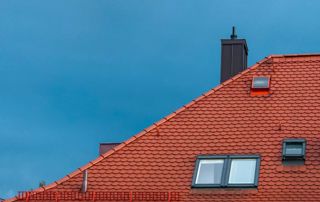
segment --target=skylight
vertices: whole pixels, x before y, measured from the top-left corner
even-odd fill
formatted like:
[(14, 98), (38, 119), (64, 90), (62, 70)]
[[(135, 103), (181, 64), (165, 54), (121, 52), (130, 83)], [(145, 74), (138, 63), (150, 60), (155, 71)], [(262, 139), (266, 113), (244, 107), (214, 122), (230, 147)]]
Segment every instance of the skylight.
[(256, 76), (258, 77), (253, 77), (252, 84), (252, 89), (269, 89), (270, 87), (270, 77), (268, 76)]
[(196, 183), (199, 184), (220, 184), (221, 182), (222, 171), (224, 162), (224, 159), (210, 159), (206, 160), (202, 160), (199, 162), (199, 166), (197, 176)]
[(304, 160), (305, 158), (306, 143), (305, 139), (285, 139), (283, 142), (283, 152), (282, 157), (283, 155), (283, 160)]
[(260, 160), (259, 156), (254, 155), (252, 156), (244, 156), (237, 155), (233, 156), (199, 156), (196, 162), (196, 166), (193, 178), (193, 187), (257, 187), (259, 168)]
[(229, 178), (228, 183), (231, 184), (254, 184), (255, 177), (256, 163), (257, 159), (232, 159), (231, 161)]

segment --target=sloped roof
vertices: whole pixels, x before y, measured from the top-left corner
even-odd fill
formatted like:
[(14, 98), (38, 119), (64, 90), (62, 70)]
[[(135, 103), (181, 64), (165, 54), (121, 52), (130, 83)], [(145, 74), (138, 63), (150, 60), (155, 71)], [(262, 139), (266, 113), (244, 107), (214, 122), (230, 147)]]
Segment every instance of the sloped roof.
[[(78, 191), (81, 186), (82, 170), (88, 170), (88, 190), (100, 191), (104, 190), (113, 191), (178, 191), (185, 194), (186, 200), (231, 201), (283, 201), (291, 199), (302, 201), (320, 201), (320, 154), (320, 140), (319, 136), (320, 128), (320, 54), (303, 54), (301, 55), (273, 55), (266, 58), (239, 74), (199, 97), (116, 147), (63, 178), (36, 191), (48, 190), (61, 191)], [(260, 154), (261, 159), (258, 190), (194, 189), (190, 189), (196, 156), (202, 154)], [(283, 166), (281, 160), (281, 143), (284, 138), (296, 138), (307, 138), (307, 158), (304, 166)], [(250, 96), (250, 87), (252, 76), (265, 75), (271, 76), (271, 93), (267, 96)], [(6, 201), (14, 201), (14, 198)]]

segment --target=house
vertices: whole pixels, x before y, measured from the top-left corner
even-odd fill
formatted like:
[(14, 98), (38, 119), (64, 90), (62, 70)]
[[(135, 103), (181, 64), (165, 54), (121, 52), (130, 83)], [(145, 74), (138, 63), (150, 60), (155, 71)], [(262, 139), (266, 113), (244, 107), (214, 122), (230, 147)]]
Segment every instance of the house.
[(320, 201), (320, 58), (320, 54), (278, 55), (271, 55), (247, 69), (247, 59), (248, 49), (245, 39), (237, 39), (234, 32), (229, 39), (222, 40), (221, 84), (124, 142), (112, 148), (94, 160), (65, 177), (35, 191), (21, 193), (8, 201), (220, 201), (230, 202), (277, 201)]

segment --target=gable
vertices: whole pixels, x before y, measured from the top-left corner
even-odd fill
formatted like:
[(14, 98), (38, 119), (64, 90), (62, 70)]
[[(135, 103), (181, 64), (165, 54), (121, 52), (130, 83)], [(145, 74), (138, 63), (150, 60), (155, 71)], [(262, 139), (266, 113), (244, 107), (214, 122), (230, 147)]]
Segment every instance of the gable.
[[(226, 195), (242, 200), (249, 198), (265, 198), (272, 197), (280, 199), (292, 191), (291, 185), (300, 187), (294, 194), (298, 196), (317, 186), (320, 182), (315, 180), (314, 172), (320, 173), (319, 167), (315, 167), (318, 155), (318, 139), (320, 121), (319, 117), (320, 67), (320, 56), (299, 56), (271, 56), (220, 85), (152, 126), (66, 177), (44, 188), (53, 191), (79, 191), (82, 180), (82, 173), (83, 169), (88, 169), (88, 190), (101, 191), (179, 191), (187, 198), (196, 200), (200, 197), (210, 199), (213, 195), (218, 201), (225, 199)], [(253, 190), (242, 195), (238, 192), (202, 191), (190, 189), (196, 156), (206, 154), (260, 154), (262, 161), (260, 169), (259, 186), (260, 193)], [(281, 141), (285, 138), (296, 138), (303, 137), (307, 139), (308, 143), (306, 166), (293, 171), (281, 165)], [(250, 87), (253, 76), (267, 76), (271, 76), (271, 85), (270, 94), (265, 96), (251, 96)], [(309, 169), (314, 171), (305, 173), (304, 169)]]

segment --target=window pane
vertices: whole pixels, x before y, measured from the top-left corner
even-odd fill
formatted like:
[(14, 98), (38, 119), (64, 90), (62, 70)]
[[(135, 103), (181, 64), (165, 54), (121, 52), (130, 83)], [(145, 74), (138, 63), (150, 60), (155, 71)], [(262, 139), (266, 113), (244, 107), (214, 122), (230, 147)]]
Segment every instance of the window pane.
[(231, 166), (229, 178), (229, 184), (253, 184), (255, 179), (256, 163), (256, 159), (234, 159), (232, 160), (231, 161)]
[(287, 143), (286, 148), (286, 154), (291, 155), (302, 155), (303, 153), (302, 148), (302, 146), (303, 148), (302, 143)]
[(224, 160), (220, 159), (211, 159), (209, 160), (200, 160), (198, 170), (196, 182), (196, 184), (219, 184), (221, 183), (221, 179), (223, 166)]
[(253, 88), (268, 88), (269, 86), (269, 77), (255, 77), (253, 81)]

